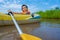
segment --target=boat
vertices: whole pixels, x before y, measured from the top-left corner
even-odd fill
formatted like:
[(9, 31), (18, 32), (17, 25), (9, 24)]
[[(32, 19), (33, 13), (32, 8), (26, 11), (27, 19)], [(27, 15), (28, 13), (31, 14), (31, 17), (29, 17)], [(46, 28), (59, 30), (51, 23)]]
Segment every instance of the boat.
[[(32, 18), (32, 16), (30, 15), (26, 15), (18, 14), (14, 14), (14, 18), (17, 20), (27, 20), (28, 18)], [(0, 14), (0, 20), (12, 20), (10, 15), (2, 14)]]
[[(39, 23), (40, 20), (38, 19), (34, 19), (39, 17), (37, 16), (39, 15), (35, 15), (33, 18), (31, 15), (25, 15), (19, 14), (15, 14), (13, 15), (16, 20), (18, 23), (19, 24), (28, 24), (35, 23)], [(10, 25), (14, 25), (14, 23), (13, 23), (10, 15), (2, 14), (0, 14), (0, 26)]]

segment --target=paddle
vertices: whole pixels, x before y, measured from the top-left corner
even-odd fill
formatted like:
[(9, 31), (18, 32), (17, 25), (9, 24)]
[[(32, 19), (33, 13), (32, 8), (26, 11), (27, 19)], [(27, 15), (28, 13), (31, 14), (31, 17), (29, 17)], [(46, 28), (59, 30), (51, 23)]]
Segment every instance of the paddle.
[(20, 30), (19, 26), (14, 18), (14, 16), (10, 13), (9, 13), (17, 29), (19, 33), (23, 40), (41, 40), (41, 39), (35, 36), (34, 36), (27, 34), (23, 33), (21, 29)]

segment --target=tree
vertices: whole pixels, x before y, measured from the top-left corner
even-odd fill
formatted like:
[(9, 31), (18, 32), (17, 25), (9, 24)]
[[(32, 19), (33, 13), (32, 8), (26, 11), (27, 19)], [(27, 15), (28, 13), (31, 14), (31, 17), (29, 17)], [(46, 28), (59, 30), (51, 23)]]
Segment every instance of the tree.
[(57, 10), (60, 9), (59, 7), (54, 8)]

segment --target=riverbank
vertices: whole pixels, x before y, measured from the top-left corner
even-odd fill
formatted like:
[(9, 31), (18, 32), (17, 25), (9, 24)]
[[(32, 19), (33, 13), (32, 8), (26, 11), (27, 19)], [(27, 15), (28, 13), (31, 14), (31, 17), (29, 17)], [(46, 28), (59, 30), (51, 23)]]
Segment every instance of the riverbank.
[(50, 10), (42, 11), (35, 12), (40, 15), (41, 18), (48, 19), (60, 19), (60, 9), (54, 9)]
[(43, 21), (54, 23), (60, 23), (60, 19), (44, 19), (42, 18), (41, 17), (40, 22), (45, 22)]

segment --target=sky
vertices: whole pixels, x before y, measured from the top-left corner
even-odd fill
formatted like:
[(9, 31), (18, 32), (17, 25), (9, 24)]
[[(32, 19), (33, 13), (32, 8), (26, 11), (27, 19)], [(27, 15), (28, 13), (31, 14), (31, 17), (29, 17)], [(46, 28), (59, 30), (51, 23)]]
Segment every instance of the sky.
[(56, 7), (60, 7), (60, 0), (0, 0), (0, 12), (7, 13), (7, 9), (8, 11), (9, 9), (13, 11), (14, 12), (21, 12), (21, 6), (24, 4), (26, 4), (31, 12), (31, 13), (39, 11), (43, 11), (53, 9)]

